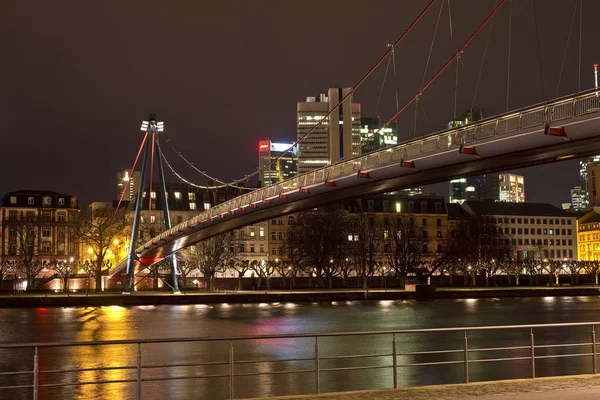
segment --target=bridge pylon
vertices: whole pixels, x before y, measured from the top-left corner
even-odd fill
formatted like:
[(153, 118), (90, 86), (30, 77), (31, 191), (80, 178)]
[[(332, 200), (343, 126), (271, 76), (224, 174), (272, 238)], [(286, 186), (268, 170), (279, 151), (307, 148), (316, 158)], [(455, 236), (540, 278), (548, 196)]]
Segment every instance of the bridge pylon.
[[(166, 196), (166, 185), (162, 161), (162, 157), (158, 139), (160, 135), (164, 130), (164, 122), (158, 121), (155, 114), (151, 113), (147, 121), (142, 121), (141, 130), (146, 133), (143, 144), (143, 153), (139, 188), (136, 197), (134, 216), (128, 258), (127, 256), (126, 277), (126, 283), (123, 294), (130, 294), (135, 288), (135, 262), (137, 261), (144, 266), (145, 262), (142, 262), (136, 252), (141, 218), (141, 212), (143, 205), (143, 194), (148, 181), (150, 189), (148, 195), (148, 199), (150, 206), (152, 203), (152, 175), (155, 158), (157, 164), (160, 186), (158, 191), (162, 204), (166, 230), (172, 229), (171, 223), (169, 207)], [(177, 264), (176, 255), (174, 254), (168, 257), (170, 265), (171, 274), (173, 283), (172, 288), (174, 294), (180, 294), (178, 285), (177, 272)]]

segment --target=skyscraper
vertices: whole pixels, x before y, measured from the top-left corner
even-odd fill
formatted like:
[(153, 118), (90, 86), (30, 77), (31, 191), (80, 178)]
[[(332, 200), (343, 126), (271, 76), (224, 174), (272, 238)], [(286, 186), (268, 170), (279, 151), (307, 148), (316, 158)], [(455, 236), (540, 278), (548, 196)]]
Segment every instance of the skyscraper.
[(297, 147), (291, 142), (273, 142), (268, 138), (259, 142), (259, 168), (261, 169), (260, 178), (263, 187), (280, 182), (294, 177), (297, 173)]
[(499, 190), (499, 201), (504, 202), (521, 203), (525, 202), (524, 177), (519, 175), (511, 174), (500, 174), (499, 177), (500, 185)]
[(303, 140), (307, 133), (345, 96), (350, 92), (350, 88), (330, 88), (327, 95), (323, 94), (315, 97), (308, 97), (305, 102), (297, 102), (297, 139), (303, 141), (299, 144), (298, 153), (298, 173), (302, 174), (334, 163), (344, 156), (357, 155), (352, 149), (360, 144), (360, 104), (352, 103), (353, 95), (349, 96), (345, 102), (311, 133), (309, 137)]
[(570, 191), (571, 201), (571, 205), (573, 209), (578, 211), (587, 208), (587, 198), (585, 189), (580, 186), (576, 186)]
[[(380, 127), (381, 122), (379, 117), (374, 118), (370, 117), (362, 117), (360, 125), (360, 138), (361, 142), (365, 141), (365, 145), (362, 147), (361, 152), (363, 154), (398, 144), (398, 139), (396, 127), (396, 124), (391, 124), (380, 130)], [(380, 131), (375, 136), (375, 134), (379, 129)]]
[[(132, 171), (127, 169), (117, 173), (117, 199), (120, 199), (123, 192), (126, 186), (127, 186), (127, 190), (123, 196), (123, 200), (128, 201), (134, 201), (135, 195), (139, 189), (141, 175), (139, 171)], [(128, 187), (127, 183), (129, 183)]]

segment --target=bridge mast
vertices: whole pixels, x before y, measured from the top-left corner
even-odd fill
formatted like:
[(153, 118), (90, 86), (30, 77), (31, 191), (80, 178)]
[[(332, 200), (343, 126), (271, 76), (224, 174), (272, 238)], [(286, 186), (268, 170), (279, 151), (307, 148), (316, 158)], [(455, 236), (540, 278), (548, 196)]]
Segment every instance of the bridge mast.
[[(140, 261), (136, 252), (143, 199), (143, 193), (147, 180), (147, 172), (153, 169), (155, 145), (156, 149), (160, 186), (159, 191), (164, 213), (165, 226), (167, 230), (171, 228), (170, 212), (166, 196), (166, 185), (162, 163), (162, 158), (157, 136), (164, 131), (164, 122), (157, 122), (156, 115), (151, 113), (148, 120), (142, 122), (141, 130), (146, 132), (150, 138), (145, 145), (141, 170), (141, 175), (140, 184), (136, 199), (134, 215), (129, 252), (127, 260), (125, 294), (129, 294), (134, 290), (135, 284), (135, 261)], [(180, 293), (178, 286), (177, 275), (177, 265), (175, 253), (169, 257), (173, 284), (172, 289), (175, 294)], [(148, 154), (152, 152), (152, 159), (148, 168)], [(148, 193), (148, 200), (151, 205), (152, 199), (152, 193)]]

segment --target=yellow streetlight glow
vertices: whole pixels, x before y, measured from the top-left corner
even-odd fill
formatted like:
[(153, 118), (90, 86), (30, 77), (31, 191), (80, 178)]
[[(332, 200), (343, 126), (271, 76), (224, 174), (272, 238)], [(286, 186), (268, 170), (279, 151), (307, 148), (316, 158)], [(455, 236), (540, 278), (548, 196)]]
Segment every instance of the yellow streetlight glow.
[(119, 243), (120, 243), (118, 239), (114, 239), (113, 244), (115, 245), (119, 245)]
[(87, 250), (88, 254), (92, 254), (93, 252), (93, 250), (90, 246)]

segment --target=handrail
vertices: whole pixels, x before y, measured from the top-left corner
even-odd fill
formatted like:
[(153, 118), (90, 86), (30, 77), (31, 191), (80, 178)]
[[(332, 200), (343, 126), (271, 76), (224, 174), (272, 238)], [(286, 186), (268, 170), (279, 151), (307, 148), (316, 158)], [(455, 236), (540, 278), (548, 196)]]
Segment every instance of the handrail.
[[(345, 371), (392, 370), (393, 388), (398, 388), (398, 369), (412, 367), (462, 365), (465, 383), (469, 383), (469, 365), (528, 360), (530, 364), (531, 378), (536, 378), (536, 360), (582, 357), (590, 357), (592, 362), (591, 372), (597, 374), (597, 348), (595, 328), (600, 322), (568, 323), (511, 325), (369, 331), (292, 334), (258, 335), (222, 337), (193, 337), (79, 342), (19, 343), (0, 344), (0, 349), (30, 348), (34, 350), (33, 370), (1, 371), (0, 392), (19, 389), (33, 389), (33, 399), (38, 400), (40, 390), (46, 388), (69, 387), (92, 384), (137, 383), (136, 398), (141, 400), (143, 384), (147, 382), (156, 382), (195, 379), (228, 379), (229, 399), (234, 399), (235, 378), (261, 375), (314, 374), (314, 393), (321, 393), (321, 378), (326, 372)], [(136, 345), (135, 365), (130, 364), (76, 368), (40, 369), (40, 348), (46, 348), (42, 355), (49, 357), (49, 348), (58, 348), (82, 346), (106, 346), (111, 345)], [(165, 346), (175, 343), (210, 342), (215, 341), (228, 343), (228, 354), (215, 361), (193, 360), (179, 361), (163, 364), (154, 362), (143, 364), (142, 359), (143, 344), (161, 344)], [(314, 346), (313, 353), (298, 357), (274, 358), (235, 358), (235, 343), (261, 340), (266, 341), (280, 339), (312, 339), (314, 344), (309, 344), (309, 349)], [(453, 336), (462, 346), (453, 345), (448, 349), (409, 351), (398, 351), (396, 338), (399, 334), (458, 332), (463, 336)], [(327, 343), (318, 339), (329, 337), (377, 336), (391, 336), (389, 349), (378, 349), (372, 353), (356, 353), (352, 347), (342, 349), (348, 353), (334, 354), (320, 351)], [(528, 345), (516, 344), (500, 347), (469, 347), (469, 333), (473, 331), (491, 331), (495, 330), (520, 330), (529, 341)], [(535, 344), (534, 331), (559, 327), (590, 327), (591, 341), (585, 338), (574, 343)], [(57, 374), (85, 373), (93, 371), (128, 371), (130, 375), (114, 379), (88, 380), (87, 375), (81, 380), (54, 383), (41, 376)], [(264, 370), (259, 366), (271, 363), (284, 363), (280, 370)], [(557, 348), (575, 348), (574, 352), (550, 354), (546, 351)], [(183, 375), (166, 373), (174, 368), (192, 367)], [(164, 371), (164, 376), (145, 376), (143, 371)], [(356, 360), (375, 360), (363, 365), (355, 365)], [(203, 374), (198, 374), (192, 368), (203, 366)], [(431, 356), (452, 357), (432, 361)], [(23, 384), (23, 379), (32, 379), (31, 384)], [(223, 373), (223, 366), (228, 366), (228, 372)], [(20, 380), (6, 382), (11, 377)], [(307, 367), (307, 363), (314, 363), (314, 367)], [(236, 371), (236, 366), (246, 368)], [(500, 350), (511, 354), (499, 354)], [(493, 352), (491, 356), (484, 356), (489, 352)], [(403, 346), (411, 346), (406, 341)], [(286, 363), (302, 363), (290, 365)]]

